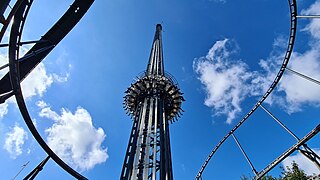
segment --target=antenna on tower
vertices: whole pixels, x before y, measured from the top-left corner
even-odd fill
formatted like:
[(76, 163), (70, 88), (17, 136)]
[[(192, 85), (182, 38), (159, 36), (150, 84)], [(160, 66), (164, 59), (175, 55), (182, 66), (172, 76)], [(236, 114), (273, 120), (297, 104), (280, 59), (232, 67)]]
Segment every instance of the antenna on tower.
[(26, 164), (22, 165), (22, 166), (19, 172), (12, 178), (10, 179), (13, 180), (14, 180), (24, 169), (29, 163), (30, 162), (29, 160)]
[[(164, 25), (164, 21), (161, 21), (161, 24)], [(164, 32), (165, 32), (165, 30), (161, 30)]]

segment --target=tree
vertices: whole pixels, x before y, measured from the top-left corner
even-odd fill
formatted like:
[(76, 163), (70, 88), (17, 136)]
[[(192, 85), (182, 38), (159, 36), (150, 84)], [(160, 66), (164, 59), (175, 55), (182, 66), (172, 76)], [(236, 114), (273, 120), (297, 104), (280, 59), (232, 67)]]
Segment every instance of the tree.
[[(292, 163), (292, 167), (286, 166), (286, 168), (285, 168), (281, 166), (282, 171), (281, 174), (283, 175), (278, 178), (274, 177), (270, 175), (263, 176), (261, 179), (262, 180), (307, 180), (308, 178), (308, 177), (304, 172), (303, 170), (299, 168), (298, 164), (294, 161)], [(247, 178), (244, 174), (241, 178), (241, 180), (248, 180), (252, 178)]]
[[(277, 178), (271, 176), (271, 175), (268, 175), (264, 176), (260, 179), (263, 180), (277, 180)], [(240, 176), (241, 180), (248, 180), (253, 179), (251, 177), (249, 178), (244, 175), (243, 174), (241, 178)]]
[(241, 178), (240, 176), (241, 180), (249, 180), (249, 178), (244, 175), (243, 174)]
[(270, 175), (265, 175), (267, 176), (264, 176), (260, 179), (263, 180), (276, 180), (278, 179)]
[(284, 171), (282, 171), (282, 175), (285, 177), (280, 177), (279, 180), (307, 180), (308, 178), (307, 176), (302, 169), (300, 169), (297, 163), (293, 161), (292, 163), (292, 167), (287, 166), (286, 169), (283, 167), (280, 168)]

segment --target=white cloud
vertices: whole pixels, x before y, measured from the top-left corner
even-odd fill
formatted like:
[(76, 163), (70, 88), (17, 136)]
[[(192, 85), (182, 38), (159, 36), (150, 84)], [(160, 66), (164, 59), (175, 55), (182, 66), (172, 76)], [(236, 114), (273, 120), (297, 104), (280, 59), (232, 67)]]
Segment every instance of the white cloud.
[[(286, 158), (282, 163), (282, 164), (285, 168), (286, 166), (291, 167), (291, 163), (294, 161), (299, 165), (299, 169), (300, 167), (307, 175), (318, 174), (320, 173), (320, 171), (314, 163), (308, 159), (303, 155), (300, 153), (295, 154), (297, 155), (293, 155)], [(314, 152), (318, 154), (320, 154), (320, 150), (317, 150), (313, 149)]]
[[(67, 81), (69, 76), (69, 73), (67, 73), (63, 76), (53, 73), (47, 73), (46, 67), (43, 63), (39, 63), (37, 67), (35, 67), (33, 71), (29, 74), (21, 84), (22, 88), (22, 91), (25, 99), (29, 99), (35, 96), (39, 96), (41, 97), (53, 83), (62, 83)], [(15, 103), (15, 99), (13, 98), (9, 98), (5, 103), (1, 104), (0, 105), (0, 119), (1, 119), (7, 114), (8, 110), (8, 103)], [(7, 57), (8, 56), (4, 54), (5, 52), (0, 51), (0, 66), (8, 62)], [(0, 71), (0, 78), (1, 78), (8, 72), (8, 68), (1, 70)], [(23, 51), (27, 51), (25, 48)]]
[[(42, 96), (46, 91), (52, 84), (53, 82), (57, 82), (61, 83), (67, 81), (69, 76), (69, 72), (64, 75), (59, 75), (55, 73), (47, 73), (47, 71), (45, 65), (41, 62), (34, 68), (21, 84), (23, 92), (24, 97), (26, 98), (30, 98), (37, 95)], [(8, 63), (8, 61), (7, 48), (0, 48), (0, 66), (1, 66)], [(21, 57), (28, 52), (28, 50), (32, 47), (29, 45), (27, 46), (22, 46), (20, 49), (20, 57)], [(1, 78), (8, 72), (8, 68), (4, 68), (6, 69), (0, 70), (0, 78)], [(65, 51), (59, 58), (58, 56), (57, 63), (61, 62), (62, 57), (66, 55)], [(71, 65), (69, 63), (69, 70)]]
[(1, 104), (0, 105), (0, 119), (2, 119), (8, 112), (8, 104), (7, 103), (3, 103)]
[(32, 121), (32, 122), (36, 129), (38, 126), (37, 120), (33, 118)]
[(194, 70), (200, 75), (199, 79), (204, 85), (207, 96), (205, 100), (205, 105), (214, 109), (216, 115), (222, 114), (226, 114), (227, 118), (226, 122), (230, 124), (235, 117), (236, 113), (241, 112), (241, 108), (240, 105), (244, 98), (251, 95), (256, 93), (256, 89), (252, 86), (246, 86), (246, 84), (251, 83), (257, 83), (253, 78), (256, 72), (249, 72), (245, 63), (240, 60), (235, 60), (230, 57), (235, 51), (228, 48), (237, 47), (233, 44), (227, 39), (223, 39), (225, 40), (217, 41), (211, 48), (206, 56), (195, 60), (194, 63)]
[[(272, 95), (268, 97), (267, 102), (270, 104), (274, 103), (280, 105), (286, 112), (291, 113), (301, 111), (304, 105), (319, 106), (320, 104), (320, 86), (303, 78), (291, 73), (287, 70), (282, 77), (282, 78)], [(320, 54), (320, 46), (316, 43), (311, 40), (309, 43), (310, 48), (303, 52), (304, 53), (294, 52), (292, 53), (288, 68), (292, 69), (298, 72), (318, 80), (320, 79), (320, 60), (319, 62)], [(284, 57), (283, 53), (286, 45), (282, 43), (273, 43), (277, 44), (269, 57), (265, 60), (260, 60), (259, 64), (263, 70), (260, 76), (263, 77), (270, 77), (273, 79), (265, 79), (264, 84), (268, 86), (262, 88), (264, 93), (270, 85), (277, 73)], [(274, 41), (282, 42), (284, 38), (282, 36)]]
[(55, 82), (64, 83), (62, 82), (67, 82), (69, 77), (69, 73), (66, 73), (64, 76), (55, 74), (53, 74), (53, 78)]
[[(52, 84), (54, 82), (59, 82), (58, 80), (58, 76), (54, 74), (48, 74), (46, 70), (44, 63), (40, 63), (26, 78), (22, 83), (21, 85), (22, 87), (22, 91), (25, 99), (29, 99), (35, 96), (42, 96), (46, 91)], [(8, 112), (8, 110), (9, 104), (16, 103), (14, 98), (12, 97), (5, 101), (7, 102), (0, 104), (0, 119), (2, 119)], [(1, 73), (1, 78), (5, 73), (6, 75), (7, 71), (5, 71)], [(1, 53), (0, 56), (1, 58)]]
[[(261, 88), (261, 93), (265, 93), (272, 83), (278, 72), (283, 62), (283, 59), (285, 55), (287, 44), (287, 38), (284, 37), (280, 35), (274, 39), (273, 45), (273, 49), (270, 54), (268, 58), (259, 60), (259, 65), (262, 70), (258, 73), (261, 74), (257, 78), (261, 79), (257, 85), (262, 87)], [(270, 95), (267, 102), (271, 104), (274, 100), (275, 99), (271, 96)]]
[(48, 106), (47, 103), (41, 100), (39, 101), (37, 101), (36, 104), (39, 108), (44, 108)]
[[(96, 165), (102, 163), (106, 161), (108, 157), (107, 150), (101, 147), (104, 140), (106, 136), (102, 128), (95, 128), (92, 123), (92, 119), (88, 111), (81, 107), (78, 107), (74, 114), (67, 109), (62, 109), (60, 115), (52, 110), (49, 106), (43, 107), (38, 116), (43, 117), (53, 120), (54, 124), (50, 128), (46, 129), (47, 137), (47, 142), (50, 147), (64, 160), (70, 164), (78, 169), (83, 170), (87, 170), (91, 169)], [(44, 105), (41, 102), (37, 104)]]
[(46, 72), (46, 69), (43, 63), (40, 63), (26, 78), (22, 83), (22, 90), (25, 98), (29, 98), (36, 95), (42, 96), (48, 87), (50, 87), (53, 82), (53, 75)]
[(224, 0), (207, 0), (211, 2), (222, 3), (226, 3), (228, 1)]
[[(7, 58), (7, 53), (6, 48), (0, 48), (0, 67), (8, 63)], [(7, 102), (0, 104), (0, 119), (2, 119), (8, 112), (8, 106)], [(8, 72), (8, 68), (7, 68), (0, 70), (0, 78), (1, 78)]]
[[(273, 49), (268, 58), (259, 60), (261, 71), (249, 71), (246, 64), (242, 61), (233, 59), (232, 54), (237, 53), (238, 49), (235, 43), (227, 39), (216, 42), (209, 51), (206, 56), (196, 59), (193, 65), (196, 72), (199, 76), (200, 81), (204, 86), (207, 96), (205, 100), (205, 105), (209, 107), (213, 108), (215, 115), (225, 114), (227, 118), (226, 122), (231, 124), (237, 113), (241, 112), (241, 102), (246, 98), (250, 96), (255, 96), (259, 97), (267, 91), (276, 76), (282, 63), (287, 44), (287, 38), (280, 36), (274, 40)], [(286, 72), (272, 94), (266, 99), (266, 103), (278, 105), (290, 114), (301, 110), (304, 105), (320, 106), (320, 86), (288, 72)], [(315, 79), (320, 80), (320, 46), (315, 40), (320, 37), (320, 21), (313, 20), (303, 29), (310, 33), (311, 37), (304, 52), (293, 52), (288, 67), (303, 74)], [(318, 1), (308, 9), (303, 11), (306, 14), (315, 14), (320, 7), (320, 1)]]
[[(282, 91), (286, 94), (285, 98), (285, 102), (290, 106), (285, 106), (287, 111), (290, 113), (295, 112), (302, 110), (302, 106), (305, 104), (316, 106), (320, 106), (320, 86), (312, 82), (306, 80), (293, 74), (286, 73), (283, 77), (279, 85), (278, 91)], [(302, 54), (298, 53), (294, 53), (290, 63), (289, 68), (304, 74), (310, 77), (320, 80), (320, 62), (319, 60), (320, 56), (319, 51), (320, 53), (320, 48), (313, 48)]]
[[(320, 38), (320, 23), (318, 19), (313, 19), (303, 30), (308, 32), (309, 33), (315, 38)], [(301, 14), (308, 15), (319, 15), (320, 13), (320, 1), (318, 0), (307, 9), (303, 10), (302, 10)]]
[(3, 147), (10, 155), (10, 157), (14, 159), (18, 156), (22, 154), (22, 147), (26, 139), (27, 140), (28, 138), (27, 133), (21, 126), (20, 128), (18, 124), (15, 124), (14, 128), (9, 132), (6, 135), (5, 143)]
[(60, 117), (61, 116), (57, 115), (59, 114), (51, 110), (51, 106), (50, 108), (44, 101), (39, 101), (35, 104), (42, 109), (41, 110), (39, 113), (40, 118), (41, 117), (44, 117), (55, 121), (59, 121)]

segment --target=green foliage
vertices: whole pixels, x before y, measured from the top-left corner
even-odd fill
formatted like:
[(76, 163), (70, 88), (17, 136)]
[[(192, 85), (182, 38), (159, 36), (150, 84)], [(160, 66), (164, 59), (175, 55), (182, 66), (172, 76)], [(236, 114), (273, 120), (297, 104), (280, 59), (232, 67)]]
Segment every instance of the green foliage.
[[(260, 179), (263, 180), (276, 180), (278, 179), (271, 176), (272, 175), (268, 175), (264, 176)], [(241, 180), (249, 180), (253, 178), (251, 177), (249, 178), (244, 175), (243, 174), (241, 178), (240, 176)]]
[(263, 180), (276, 180), (278, 179), (270, 175), (265, 175), (267, 176), (264, 176), (260, 179)]
[(243, 174), (241, 178), (240, 176), (241, 180), (249, 180), (249, 178), (244, 175)]
[(288, 167), (287, 165), (286, 169), (282, 167), (281, 167), (283, 171), (282, 173), (283, 177), (279, 177), (281, 178), (278, 180), (307, 180), (308, 178), (306, 174), (305, 174), (303, 170), (301, 170), (296, 162), (293, 162), (292, 165), (292, 167)]
[[(282, 167), (280, 167), (282, 170), (281, 174), (283, 175), (278, 178), (274, 177), (270, 175), (263, 176), (261, 179), (262, 180), (307, 180), (308, 178), (308, 177), (304, 172), (302, 169), (300, 169), (297, 163), (293, 161), (292, 163), (292, 167), (287, 166), (286, 168)], [(244, 175), (242, 175), (241, 180), (248, 180), (252, 178), (249, 178)]]

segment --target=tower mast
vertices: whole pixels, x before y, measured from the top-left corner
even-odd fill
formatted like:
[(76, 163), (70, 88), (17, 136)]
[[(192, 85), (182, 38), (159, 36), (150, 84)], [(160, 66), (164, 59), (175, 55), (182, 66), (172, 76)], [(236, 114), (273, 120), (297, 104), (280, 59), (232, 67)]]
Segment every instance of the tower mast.
[(120, 179), (123, 180), (145, 180), (149, 179), (154, 180), (158, 179), (163, 180), (173, 180), (169, 130), (169, 122), (174, 122), (182, 113), (181, 105), (184, 99), (176, 82), (173, 77), (164, 71), (162, 44), (162, 26), (157, 24), (151, 51), (146, 71), (126, 90), (124, 100), (124, 108), (133, 120), (133, 124), (126, 153)]

